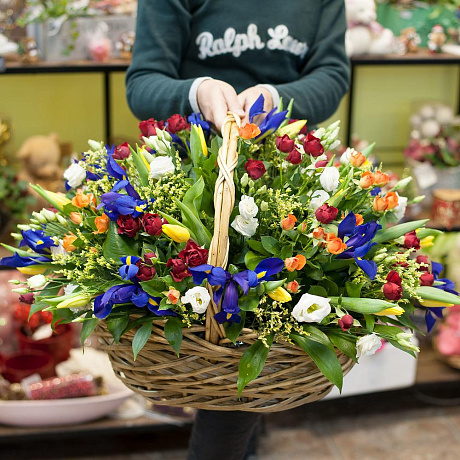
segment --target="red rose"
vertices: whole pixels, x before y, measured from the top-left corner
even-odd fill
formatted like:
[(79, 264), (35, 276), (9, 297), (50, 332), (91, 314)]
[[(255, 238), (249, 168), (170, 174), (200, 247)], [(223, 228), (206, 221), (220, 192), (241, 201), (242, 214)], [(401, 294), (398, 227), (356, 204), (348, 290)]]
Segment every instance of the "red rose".
[(423, 273), (420, 277), (420, 282), (421, 286), (432, 286), (434, 282), (434, 275), (429, 273)]
[(256, 180), (260, 178), (266, 171), (263, 161), (250, 159), (246, 162), (245, 167), (245, 169), (248, 174), (251, 178), (251, 179)]
[[(33, 304), (35, 299), (34, 297), (34, 293), (29, 293), (20, 295), (19, 300), (20, 302), (31, 305)], [(27, 319), (26, 320), (27, 322)]]
[(185, 249), (179, 252), (178, 256), (186, 263), (188, 267), (194, 267), (205, 264), (207, 263), (208, 255), (208, 250), (199, 246), (194, 240), (188, 239)]
[(302, 156), (300, 152), (296, 149), (294, 148), (289, 154), (286, 158), (286, 162), (287, 161), (295, 165), (300, 164), (302, 160)]
[(425, 264), (428, 266), (422, 266), (418, 269), (421, 271), (425, 271), (428, 272), (429, 270), (429, 265), (430, 265), (428, 257), (423, 255), (419, 255), (418, 257), (417, 255), (416, 262), (419, 264)]
[(292, 151), (294, 149), (295, 141), (291, 139), (290, 138), (287, 134), (286, 134), (281, 137), (277, 137), (276, 141), (276, 145), (277, 149), (281, 151), (281, 152), (288, 153)]
[(328, 163), (328, 160), (323, 160), (319, 161), (315, 163), (315, 167), (318, 168), (326, 167)]
[(129, 215), (125, 216), (120, 214), (117, 220), (118, 230), (118, 234), (125, 234), (130, 237), (134, 238), (140, 229), (140, 222), (138, 218), (134, 218)]
[(306, 154), (309, 154), (316, 158), (324, 153), (324, 148), (321, 143), (320, 139), (316, 138), (312, 133), (308, 133), (306, 139), (305, 139), (303, 144), (304, 148)]
[(190, 124), (188, 123), (186, 118), (179, 114), (175, 114), (167, 120), (167, 130), (171, 133), (176, 133), (180, 131), (185, 130), (190, 128)]
[(354, 320), (352, 316), (348, 314), (346, 314), (339, 319), (338, 324), (344, 332), (345, 332), (351, 328)]
[(148, 281), (154, 277), (156, 273), (157, 272), (155, 267), (143, 264), (139, 260), (136, 265), (138, 266), (139, 270), (136, 276), (136, 278), (140, 280), (141, 281)]
[(154, 265), (154, 261), (157, 259), (157, 255), (153, 252), (148, 252), (150, 253), (145, 253), (143, 259), (142, 263), (149, 266), (153, 266)]
[(164, 129), (164, 122), (163, 120), (157, 121), (152, 118), (144, 121), (141, 121), (138, 125), (141, 132), (142, 136), (147, 137), (154, 136), (158, 133), (156, 133), (156, 129)]
[(172, 258), (167, 261), (166, 267), (170, 268), (171, 266), (172, 270), (171, 269), (170, 273), (172, 277), (175, 282), (179, 282), (183, 280), (185, 278), (191, 275), (187, 269), (187, 268), (184, 261), (180, 259), (172, 259)]
[(387, 282), (394, 283), (400, 286), (402, 281), (400, 276), (395, 270), (391, 270), (388, 274), (386, 278)]
[(404, 246), (408, 249), (413, 248), (417, 250), (420, 249), (420, 240), (417, 236), (415, 230), (413, 231), (405, 234), (404, 241)]
[(332, 222), (336, 217), (338, 213), (338, 209), (325, 203), (316, 210), (315, 213), (316, 219), (320, 222), (324, 224), (328, 224)]
[(402, 298), (403, 290), (401, 286), (395, 283), (389, 282), (387, 282), (383, 287), (383, 292), (385, 296), (388, 300), (392, 300), (396, 301), (401, 299)]
[(124, 143), (119, 145), (115, 148), (115, 152), (113, 153), (112, 157), (117, 160), (123, 160), (128, 158), (131, 154), (130, 148), (128, 143), (124, 141)]
[(141, 220), (142, 226), (147, 233), (152, 236), (159, 236), (162, 232), (162, 225), (167, 223), (167, 221), (161, 218), (158, 214), (147, 213), (142, 216)]

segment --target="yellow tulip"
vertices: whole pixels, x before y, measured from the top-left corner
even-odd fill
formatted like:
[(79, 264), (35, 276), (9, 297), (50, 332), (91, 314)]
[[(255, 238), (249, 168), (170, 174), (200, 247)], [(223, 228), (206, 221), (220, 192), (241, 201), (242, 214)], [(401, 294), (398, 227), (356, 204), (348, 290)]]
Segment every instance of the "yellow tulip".
[(167, 224), (162, 225), (163, 234), (164, 233), (175, 242), (180, 243), (187, 242), (190, 238), (190, 233), (186, 228), (179, 225)]
[(435, 308), (436, 307), (450, 307), (454, 306), (454, 304), (436, 301), (434, 300), (422, 300), (424, 301), (420, 302), (423, 307)]
[(388, 308), (380, 312), (374, 314), (378, 316), (386, 316), (393, 315), (397, 316), (402, 315), (405, 311), (402, 307), (396, 306), (394, 307)]
[(269, 297), (276, 301), (283, 303), (285, 303), (291, 301), (292, 299), (291, 295), (282, 287), (279, 287), (275, 290), (267, 293)]
[(61, 308), (78, 308), (86, 306), (89, 302), (90, 302), (91, 298), (89, 295), (85, 294), (77, 294), (63, 301), (56, 305), (56, 308), (60, 309)]
[(31, 188), (56, 208), (60, 211), (63, 211), (64, 206), (72, 202), (64, 194), (52, 192), (44, 189), (41, 186), (37, 185), (30, 184)]
[(28, 275), (32, 275), (43, 274), (49, 267), (50, 266), (38, 265), (33, 265), (31, 266), (21, 267), (17, 267), (17, 270), (24, 274)]
[(278, 130), (277, 135), (282, 137), (284, 135), (288, 135), (291, 139), (297, 136), (299, 133), (303, 128), (307, 122), (307, 120), (299, 120), (293, 123), (289, 124), (288, 124)]
[(196, 126), (201, 145), (203, 155), (206, 157), (208, 156), (208, 151), (206, 143), (206, 141), (203, 130), (201, 125)]
[(422, 248), (426, 248), (434, 246), (434, 235), (430, 235), (420, 240), (420, 245)]

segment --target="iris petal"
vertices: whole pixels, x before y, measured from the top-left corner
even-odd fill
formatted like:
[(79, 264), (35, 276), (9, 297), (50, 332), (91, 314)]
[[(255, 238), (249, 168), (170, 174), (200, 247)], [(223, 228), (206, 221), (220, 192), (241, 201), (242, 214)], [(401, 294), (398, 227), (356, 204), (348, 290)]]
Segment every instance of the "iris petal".
[(348, 236), (352, 235), (356, 227), (356, 217), (354, 213), (350, 212), (342, 221), (339, 225), (338, 228), (338, 237), (342, 239), (343, 241), (344, 236)]
[(258, 115), (265, 113), (264, 108), (264, 97), (262, 93), (258, 98), (251, 107), (249, 111), (249, 122), (253, 124), (253, 119)]
[(373, 261), (371, 261), (359, 258), (355, 258), (355, 260), (357, 264), (367, 275), (371, 280), (374, 280), (377, 273), (377, 264)]
[(284, 267), (284, 261), (280, 258), (276, 258), (268, 258), (260, 262), (256, 267), (254, 271), (257, 274), (264, 272), (267, 272), (263, 277), (259, 278), (260, 283), (262, 281), (268, 280), (271, 276), (276, 274), (282, 271)]
[(222, 304), (222, 310), (228, 313), (237, 313), (240, 311), (238, 305), (238, 292), (236, 282), (230, 281), (225, 291), (225, 295)]
[(193, 279), (194, 284), (199, 285), (201, 285), (203, 281), (207, 278), (213, 268), (213, 266), (208, 264), (204, 264), (196, 267), (189, 267), (189, 271), (191, 272)]

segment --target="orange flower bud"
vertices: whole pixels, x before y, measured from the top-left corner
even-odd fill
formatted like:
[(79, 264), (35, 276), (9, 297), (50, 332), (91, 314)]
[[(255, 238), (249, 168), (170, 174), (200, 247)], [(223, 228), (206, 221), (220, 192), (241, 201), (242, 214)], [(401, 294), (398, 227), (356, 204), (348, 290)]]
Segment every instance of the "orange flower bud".
[(321, 239), (325, 239), (326, 233), (322, 227), (317, 227), (313, 232), (313, 236), (314, 238), (319, 240)]
[(389, 181), (389, 177), (387, 174), (380, 172), (382, 171), (378, 171), (374, 174), (375, 178), (375, 185), (379, 187), (382, 187), (386, 185)]
[(177, 304), (178, 301), (180, 297), (180, 292), (176, 289), (173, 287), (169, 287), (169, 291), (167, 293), (167, 297), (169, 300), (173, 305)]
[(91, 202), (92, 201), (93, 201), (95, 205), (95, 200), (93, 196), (94, 195), (86, 195), (80, 190), (78, 190), (76, 195), (72, 200), (72, 205), (73, 205), (79, 208), (84, 208), (88, 206)]
[(81, 224), (81, 223), (83, 219), (81, 213), (75, 212), (71, 212), (70, 214), (70, 218), (73, 223), (77, 225)]
[(300, 254), (296, 256), (296, 258), (298, 262), (298, 266), (297, 270), (299, 270), (303, 269), (306, 264), (306, 257), (301, 254)]
[(330, 240), (327, 244), (327, 250), (332, 254), (340, 254), (346, 250), (347, 246), (347, 245), (343, 242), (341, 238), (335, 238)]
[(297, 223), (297, 219), (294, 215), (290, 214), (289, 213), (288, 217), (284, 218), (281, 223), (282, 229), (286, 231), (288, 230), (292, 230), (294, 228), (296, 221)]
[(365, 161), (366, 161), (366, 157), (360, 152), (354, 151), (350, 156), (350, 162), (353, 166), (358, 167), (362, 166)]
[(62, 244), (64, 248), (67, 252), (72, 252), (78, 248), (72, 244), (77, 238), (76, 236), (72, 234), (69, 234), (64, 236)]
[(296, 293), (298, 291), (299, 287), (299, 283), (295, 280), (290, 282), (289, 282), (286, 287), (287, 287), (287, 290), (292, 293)]
[(247, 139), (252, 139), (256, 137), (261, 133), (260, 129), (256, 124), (250, 123), (246, 123), (245, 125), (239, 128), (239, 136), (244, 139), (249, 140)]
[(367, 171), (362, 174), (359, 184), (363, 189), (366, 189), (374, 185), (375, 181), (375, 177), (373, 173), (369, 171)]
[(382, 212), (387, 210), (388, 208), (388, 201), (386, 198), (382, 197), (379, 195), (377, 195), (374, 199), (373, 204), (373, 208), (375, 211)]
[(300, 270), (305, 267), (306, 262), (306, 258), (302, 255), (300, 254), (295, 257), (293, 257), (285, 259), (285, 265), (287, 270), (290, 271)]
[(363, 216), (360, 214), (356, 213), (355, 215), (356, 219), (356, 225), (358, 226), (363, 224), (364, 222)]
[(94, 222), (97, 229), (97, 231), (92, 233), (98, 234), (105, 233), (108, 229), (109, 223), (109, 219), (107, 215), (106, 214), (102, 214), (102, 215), (96, 217)]
[(328, 242), (336, 238), (336, 237), (335, 233), (331, 232), (332, 233), (326, 233), (325, 238), (326, 241)]
[(395, 192), (390, 192), (386, 194), (385, 199), (387, 200), (388, 204), (388, 209), (393, 209), (398, 206), (399, 203), (398, 196)]

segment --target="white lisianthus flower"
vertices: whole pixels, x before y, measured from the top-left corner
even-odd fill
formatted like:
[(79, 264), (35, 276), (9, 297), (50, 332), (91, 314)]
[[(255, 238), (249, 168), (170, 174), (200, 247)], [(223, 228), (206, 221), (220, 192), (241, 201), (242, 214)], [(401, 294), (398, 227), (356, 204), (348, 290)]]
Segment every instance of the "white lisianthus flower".
[(175, 172), (175, 166), (173, 162), (171, 157), (167, 156), (156, 156), (150, 164), (150, 172), (151, 176), (155, 179), (159, 179), (167, 174), (171, 174)]
[(372, 355), (376, 353), (376, 351), (380, 349), (382, 345), (381, 339), (375, 334), (366, 335), (357, 340), (357, 357), (368, 355)]
[(351, 155), (356, 151), (354, 149), (349, 147), (350, 148), (347, 148), (345, 152), (341, 155), (340, 159), (340, 163), (344, 165), (345, 165), (349, 164)]
[(164, 155), (168, 154), (171, 148), (171, 142), (165, 139), (161, 139), (157, 136), (150, 136), (149, 138), (145, 137), (143, 137), (143, 139), (146, 145), (150, 148), (154, 150), (158, 153)]
[(238, 215), (232, 223), (231, 225), (237, 232), (246, 237), (252, 237), (256, 232), (258, 225), (258, 221), (256, 218), (252, 218), (246, 219), (242, 216)]
[(322, 190), (316, 190), (311, 196), (311, 200), (309, 206), (312, 210), (315, 210), (324, 204), (330, 197), (328, 193), (326, 191)]
[(209, 304), (211, 299), (208, 291), (205, 287), (197, 286), (190, 289), (180, 298), (183, 304), (190, 303), (194, 312), (200, 314), (204, 314)]
[(44, 286), (47, 282), (47, 278), (43, 275), (35, 275), (27, 279), (27, 284), (30, 289), (38, 289)]
[(69, 295), (73, 293), (79, 286), (74, 284), (69, 284), (64, 287), (64, 295)]
[(58, 243), (58, 246), (51, 246), (51, 248), (50, 248), (52, 256), (66, 256), (69, 254), (65, 249), (63, 245), (63, 240), (55, 240), (56, 243)]
[(104, 143), (93, 140), (89, 139), (91, 140), (88, 140), (88, 143), (92, 151), (96, 152), (103, 149), (104, 147)]
[(258, 207), (255, 202), (253, 197), (248, 197), (250, 196), (243, 195), (239, 204), (239, 210), (240, 214), (244, 219), (248, 219), (253, 218), (257, 215), (258, 211)]
[(329, 301), (330, 299), (324, 297), (312, 295), (307, 293), (308, 294), (303, 294), (299, 301), (294, 308), (291, 314), (297, 321), (301, 322), (318, 323), (331, 312), (331, 307)]
[(339, 170), (335, 167), (325, 167), (323, 171), (320, 176), (320, 181), (321, 185), (326, 192), (331, 192), (337, 189), (339, 185), (340, 175)]
[(407, 197), (400, 196), (396, 191), (396, 194), (398, 198), (398, 206), (396, 206), (393, 210), (393, 211), (395, 215), (399, 222), (404, 216), (406, 211), (408, 201)]
[(64, 173), (64, 177), (68, 183), (71, 188), (75, 188), (81, 185), (86, 178), (86, 170), (78, 163), (74, 163), (70, 165)]

